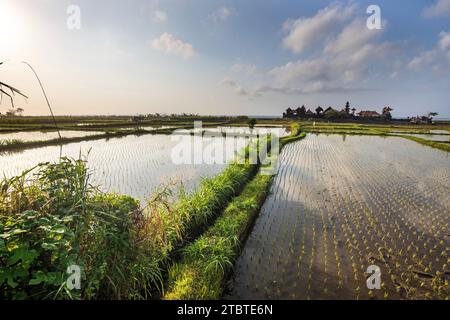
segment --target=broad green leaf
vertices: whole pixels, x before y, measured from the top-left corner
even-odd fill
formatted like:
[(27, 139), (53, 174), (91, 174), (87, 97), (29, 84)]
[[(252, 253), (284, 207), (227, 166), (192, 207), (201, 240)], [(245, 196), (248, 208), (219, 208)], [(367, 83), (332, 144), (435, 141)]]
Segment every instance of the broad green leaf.
[(46, 250), (56, 250), (58, 248), (54, 243), (50, 243), (47, 242), (43, 243), (42, 243), (41, 247)]
[(29, 281), (29, 285), (37, 285), (43, 282), (45, 282), (47, 281), (47, 277), (45, 273), (42, 271), (38, 271), (34, 276), (34, 278)]
[(11, 236), (24, 233), (28, 232), (28, 231), (23, 229), (17, 228), (19, 229), (15, 229), (10, 232), (10, 236)]
[(30, 265), (35, 258), (39, 256), (38, 252), (35, 250), (31, 250), (24, 246), (22, 247), (17, 248), (19, 249), (14, 250), (12, 256), (9, 257), (8, 261), (8, 265), (13, 265), (20, 261), (22, 261), (22, 265), (26, 268)]
[(2, 252), (6, 252), (7, 250), (5, 243), (6, 242), (2, 239), (0, 239), (0, 253)]

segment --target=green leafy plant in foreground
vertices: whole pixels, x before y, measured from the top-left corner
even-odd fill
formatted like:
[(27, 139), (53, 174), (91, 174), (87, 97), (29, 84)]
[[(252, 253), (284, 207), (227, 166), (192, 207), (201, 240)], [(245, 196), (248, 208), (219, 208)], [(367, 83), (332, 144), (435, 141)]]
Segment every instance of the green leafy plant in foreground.
[[(4, 180), (0, 186), (0, 299), (91, 299), (98, 298), (117, 299), (147, 297), (150, 291), (145, 288), (146, 283), (156, 282), (160, 271), (147, 261), (147, 249), (142, 246), (138, 236), (142, 225), (134, 222), (144, 219), (137, 201), (130, 197), (111, 194), (104, 194), (89, 185), (85, 161), (63, 158), (59, 164), (43, 163), (15, 178)], [(82, 290), (69, 290), (66, 283), (67, 276), (66, 269), (72, 265), (80, 265), (82, 272)]]
[[(138, 201), (130, 197), (102, 193), (88, 183), (89, 177), (85, 161), (64, 158), (57, 164), (46, 163), (41, 164), (17, 177), (1, 182), (0, 206), (0, 299), (143, 299), (153, 297), (163, 291), (163, 274), (175, 250), (204, 230), (227, 203), (242, 188), (255, 172), (256, 165), (247, 163), (232, 163), (219, 176), (203, 180), (199, 189), (191, 194), (182, 193), (180, 199), (173, 203), (166, 201), (169, 190), (156, 193), (145, 208), (140, 208)], [(82, 268), (82, 288), (78, 291), (68, 291), (66, 268), (74, 263)]]

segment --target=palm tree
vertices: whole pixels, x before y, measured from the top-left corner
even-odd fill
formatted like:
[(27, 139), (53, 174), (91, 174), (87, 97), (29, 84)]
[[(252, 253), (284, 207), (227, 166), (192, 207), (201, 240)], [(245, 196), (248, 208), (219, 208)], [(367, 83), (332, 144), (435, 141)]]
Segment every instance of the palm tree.
[(347, 101), (344, 109), (346, 114), (349, 115), (350, 113), (350, 109), (351, 111), (350, 107), (350, 103)]
[(22, 116), (25, 110), (22, 108), (18, 108), (16, 109), (16, 113), (18, 116)]
[[(14, 102), (13, 95), (14, 97), (16, 93), (20, 95), (26, 99), (28, 99), (29, 98), (25, 95), (19, 90), (13, 87), (2, 82), (0, 82), (0, 104), (3, 97), (3, 94), (7, 95), (10, 99), (12, 107), (14, 108)], [(33, 67), (28, 63), (24, 61), (22, 63), (28, 66), (31, 70), (35, 76), (41, 88), (47, 103), (57, 131), (60, 139), (62, 138), (59, 129), (57, 125), (56, 119), (53, 113), (49, 100), (45, 91), (42, 83), (37, 73)], [(3, 89), (4, 86), (7, 90), (8, 88), (11, 93), (11, 94), (7, 92)], [(0, 62), (0, 66), (3, 65), (4, 62)], [(23, 108), (22, 111), (23, 113)]]
[[(6, 95), (10, 100), (11, 105), (14, 109), (14, 96), (17, 94), (27, 99), (28, 97), (25, 95), (19, 90), (14, 87), (9, 85), (5, 83), (0, 81), (0, 103), (1, 103), (3, 99), (3, 95)], [(0, 67), (3, 63), (5, 62), (0, 62)]]
[(250, 129), (253, 129), (255, 126), (257, 122), (257, 120), (253, 118), (249, 118), (251, 119), (248, 119), (247, 123)]

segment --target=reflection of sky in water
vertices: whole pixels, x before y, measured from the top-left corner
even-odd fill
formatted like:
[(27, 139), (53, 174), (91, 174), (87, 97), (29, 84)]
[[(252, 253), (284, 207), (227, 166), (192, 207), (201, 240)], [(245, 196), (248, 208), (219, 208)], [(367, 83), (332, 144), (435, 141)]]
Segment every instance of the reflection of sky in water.
[(289, 133), (286, 128), (279, 127), (279, 128), (260, 127), (256, 127), (252, 129), (248, 127), (233, 127), (221, 126), (223, 127), (213, 128), (204, 127), (200, 129), (194, 129), (191, 131), (198, 132), (204, 130), (206, 134), (209, 133), (217, 133), (224, 134), (232, 136), (233, 135), (258, 135), (273, 134), (277, 136), (282, 137), (289, 135)]
[[(235, 299), (284, 299), (313, 297), (323, 298), (323, 278), (327, 279), (331, 289), (338, 282), (336, 261), (333, 257), (333, 251), (344, 261), (356, 253), (349, 248), (357, 248), (356, 254), (364, 259), (377, 253), (376, 241), (389, 248), (394, 248), (394, 254), (403, 249), (402, 260), (407, 256), (410, 262), (415, 250), (408, 252), (407, 247), (411, 242), (421, 251), (419, 255), (428, 254), (423, 263), (433, 262), (431, 274), (441, 269), (447, 258), (439, 257), (449, 242), (443, 236), (448, 234), (450, 219), (450, 161), (449, 154), (400, 137), (354, 136), (310, 134), (303, 140), (287, 145), (281, 153), (279, 170), (274, 179), (270, 192), (236, 263), (230, 293), (224, 298)], [(330, 290), (326, 297), (332, 299), (354, 299), (352, 289), (347, 292)], [(341, 270), (345, 279), (353, 279), (354, 271), (349, 264), (342, 264)], [(327, 244), (330, 268), (324, 269), (326, 259), (325, 240)], [(320, 279), (311, 283), (313, 289), (307, 289), (308, 279)], [(415, 236), (416, 231), (425, 233), (423, 237)], [(333, 250), (333, 241), (337, 241), (338, 250)], [(358, 247), (346, 243), (365, 244)], [(432, 252), (428, 248), (439, 248)], [(335, 239), (332, 230), (337, 233)], [(407, 234), (407, 241), (402, 243)]]
[[(227, 164), (186, 164), (174, 165), (171, 157), (172, 151), (178, 142), (169, 135), (144, 135), (139, 137), (135, 136), (128, 136), (121, 138), (106, 139), (62, 145), (62, 155), (78, 159), (80, 153), (85, 156), (89, 151), (88, 164), (91, 174), (91, 183), (100, 186), (102, 190), (128, 194), (141, 199), (149, 196), (157, 187), (172, 182), (178, 184), (182, 181), (187, 191), (196, 189), (202, 177), (211, 177), (219, 173), (225, 168)], [(58, 160), (60, 152), (60, 146), (50, 146), (40, 148), (24, 150), (20, 152), (0, 155), (0, 174), (9, 177), (17, 175), (41, 162), (53, 162)], [(220, 138), (214, 139), (210, 138), (205, 142), (203, 147), (213, 144), (227, 148), (233, 148), (227, 144), (222, 144), (224, 139)], [(234, 158), (233, 152), (225, 152), (227, 162)], [(243, 139), (237, 139), (236, 145), (242, 145)]]
[[(42, 131), (24, 131), (22, 132), (4, 133), (0, 133), (0, 141), (5, 140), (9, 140), (16, 139), (21, 140), (25, 142), (34, 141), (41, 141), (55, 139), (59, 137), (57, 131), (40, 132)], [(61, 136), (65, 138), (83, 137), (93, 135), (101, 134), (104, 132), (98, 131), (87, 131), (65, 130), (61, 130)]]
[[(310, 134), (305, 140), (288, 146), (283, 151), (281, 157), (292, 170), (298, 170), (306, 172), (313, 172), (318, 171), (321, 175), (335, 179), (337, 184), (343, 183), (342, 178), (351, 183), (356, 190), (361, 189), (366, 185), (376, 186), (388, 198), (392, 195), (387, 190), (391, 189), (398, 190), (407, 188), (408, 192), (419, 192), (421, 197), (448, 210), (450, 206), (448, 188), (450, 188), (450, 158), (449, 153), (421, 145), (415, 142), (401, 138), (370, 136), (346, 136), (338, 135)], [(297, 193), (289, 189), (301, 188), (301, 182), (295, 182), (290, 180), (276, 187), (283, 193)], [(354, 166), (358, 166), (359, 174), (351, 174), (357, 171)], [(303, 159), (316, 159), (307, 162)], [(383, 172), (382, 176), (376, 172)]]
[(407, 135), (409, 136), (421, 138), (426, 140), (444, 142), (450, 142), (450, 135), (447, 131), (443, 130), (433, 130), (429, 132), (436, 133), (434, 134), (419, 134), (399, 133), (393, 133), (396, 134)]

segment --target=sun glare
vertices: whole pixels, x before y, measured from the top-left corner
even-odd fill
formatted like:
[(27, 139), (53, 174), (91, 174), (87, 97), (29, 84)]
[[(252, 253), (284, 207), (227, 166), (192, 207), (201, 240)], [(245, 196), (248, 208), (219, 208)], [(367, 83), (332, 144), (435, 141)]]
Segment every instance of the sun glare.
[(24, 38), (24, 24), (25, 22), (20, 15), (16, 7), (10, 2), (6, 1), (0, 5), (0, 45), (2, 52), (5, 51), (14, 50), (23, 42)]

